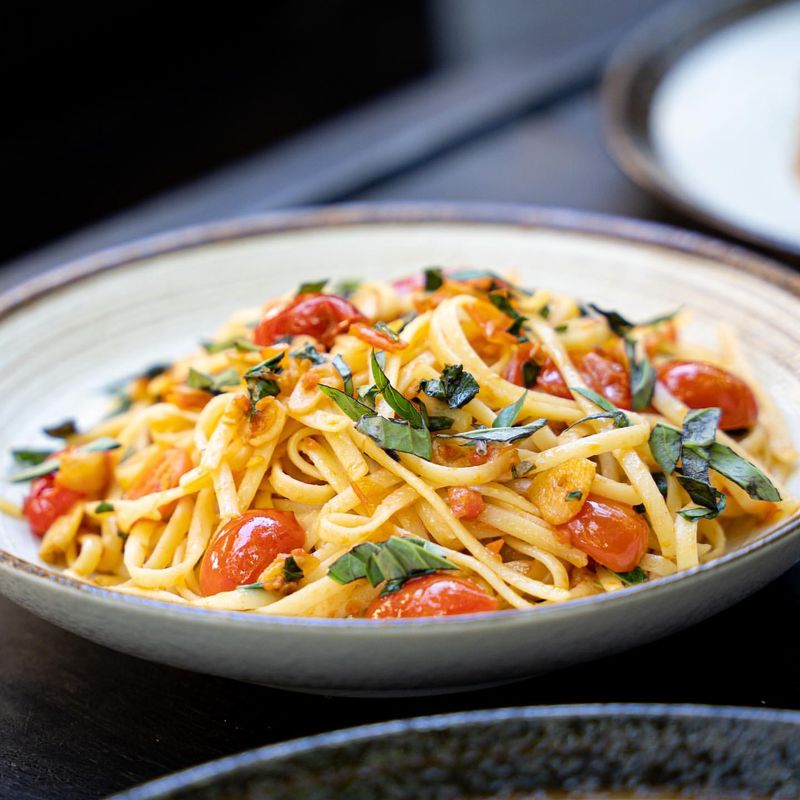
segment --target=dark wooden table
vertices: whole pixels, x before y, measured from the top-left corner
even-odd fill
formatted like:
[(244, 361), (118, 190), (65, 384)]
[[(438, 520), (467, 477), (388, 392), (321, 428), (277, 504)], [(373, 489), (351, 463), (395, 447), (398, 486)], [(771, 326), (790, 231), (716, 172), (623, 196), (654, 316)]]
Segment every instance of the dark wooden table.
[[(800, 708), (800, 648), (795, 628), (800, 605), (800, 567), (795, 567), (768, 587), (717, 617), (679, 634), (619, 655), (501, 688), (466, 694), (403, 700), (357, 700), (298, 695), (172, 669), (109, 651), (65, 632), (0, 599), (0, 798), (94, 798), (196, 763), (268, 743), (357, 724), (432, 713), (504, 706), (602, 701), (693, 703)], [(679, 219), (632, 186), (616, 169), (604, 151), (596, 97), (597, 72), (609, 49), (648, 3), (623, 2), (604, 24), (569, 35), (570, 47), (511, 57), (504, 61), (439, 76), (239, 166), (166, 196), (8, 266), (0, 275), (0, 287), (8, 287), (67, 258), (175, 225), (287, 205), (346, 200), (431, 199), (508, 201), (569, 206), (692, 225), (691, 221)]]

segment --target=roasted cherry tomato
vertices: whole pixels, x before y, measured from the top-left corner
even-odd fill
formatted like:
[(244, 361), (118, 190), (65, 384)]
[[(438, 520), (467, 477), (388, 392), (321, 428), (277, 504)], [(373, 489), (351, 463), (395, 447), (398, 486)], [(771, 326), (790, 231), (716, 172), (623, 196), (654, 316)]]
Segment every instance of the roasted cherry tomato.
[(404, 349), (408, 346), (408, 342), (392, 339), (386, 334), (364, 323), (356, 322), (350, 325), (350, 332), (352, 335), (376, 349), (394, 352)]
[(557, 527), (559, 534), (577, 548), (583, 551), (598, 563), (616, 572), (632, 571), (638, 564), (647, 549), (649, 529), (644, 517), (633, 510), (631, 506), (611, 500), (590, 495), (577, 515), (568, 522)]
[(398, 591), (376, 598), (367, 609), (367, 616), (374, 619), (385, 618), (404, 618), (453, 615), (494, 611), (498, 609), (498, 601), (467, 579), (442, 573), (434, 573), (409, 580)]
[[(628, 372), (622, 364), (596, 351), (584, 353), (571, 353), (571, 358), (576, 368), (589, 388), (603, 396), (619, 408), (631, 409), (631, 398)], [(571, 395), (560, 373), (549, 358), (542, 367), (537, 377), (535, 388), (553, 395), (569, 399)]]
[(169, 448), (163, 452), (158, 461), (151, 467), (144, 470), (125, 493), (125, 499), (136, 499), (152, 493), (164, 491), (178, 486), (181, 476), (192, 468), (192, 461), (187, 452), (179, 448)]
[(750, 428), (757, 422), (758, 408), (754, 394), (747, 384), (738, 377), (719, 367), (705, 362), (676, 360), (665, 363), (656, 370), (658, 378), (672, 394), (691, 408), (719, 407), (722, 411), (720, 429), (727, 430)]
[(52, 473), (32, 480), (30, 491), (23, 504), (23, 512), (30, 524), (31, 530), (38, 535), (43, 535), (57, 518), (71, 509), (74, 504), (85, 496), (82, 492), (71, 490), (57, 484), (55, 474)]
[(476, 519), (485, 509), (485, 505), (481, 493), (474, 489), (466, 487), (449, 487), (447, 491), (447, 501), (455, 517), (470, 520)]
[(230, 520), (222, 529), (205, 554), (200, 567), (199, 580), (201, 592), (206, 596), (232, 590), (241, 585), (255, 582), (263, 571), (281, 553), (288, 553), (304, 546), (305, 534), (292, 512), (269, 509), (254, 509)]
[(337, 335), (346, 331), (352, 322), (365, 321), (364, 315), (352, 304), (339, 296), (326, 294), (308, 293), (299, 295), (286, 304), (270, 311), (256, 327), (254, 333), (254, 342), (258, 345), (265, 346), (273, 343), (281, 336), (310, 335), (326, 346), (330, 346)]

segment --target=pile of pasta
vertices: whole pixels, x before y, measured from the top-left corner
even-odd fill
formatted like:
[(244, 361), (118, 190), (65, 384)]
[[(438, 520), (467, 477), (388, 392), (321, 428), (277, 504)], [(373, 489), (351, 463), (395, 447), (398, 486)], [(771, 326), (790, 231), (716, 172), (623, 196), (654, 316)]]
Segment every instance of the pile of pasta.
[[(751, 374), (731, 331), (721, 329), (717, 351), (681, 340), (684, 313), (639, 323), (546, 289), (526, 290), (491, 273), (431, 269), (396, 283), (370, 281), (326, 291), (324, 281), (236, 315), (193, 354), (130, 380), (111, 415), (87, 432), (63, 430), (64, 444), (41, 458), (26, 475), (72, 491), (77, 499), (41, 532), (41, 558), (63, 566), (71, 577), (123, 592), (187, 604), (273, 615), (357, 617), (425, 575), (451, 575), (493, 600), (487, 608), (523, 609), (617, 590), (694, 567), (722, 555), (731, 538), (776, 522), (799, 507), (782, 485), (794, 466), (795, 450), (774, 404)], [(663, 364), (695, 361), (720, 368), (753, 391), (758, 414), (745, 429), (721, 429), (719, 408), (691, 409), (660, 377)], [(300, 528), (297, 545), (260, 564), (250, 549), (238, 552), (235, 534), (256, 510), (281, 512)], [(209, 592), (200, 572), (225, 569), (225, 558), (251, 559), (246, 583)], [(618, 546), (611, 540), (627, 526), (644, 534)], [(591, 504), (615, 511), (606, 522), (591, 519)]]

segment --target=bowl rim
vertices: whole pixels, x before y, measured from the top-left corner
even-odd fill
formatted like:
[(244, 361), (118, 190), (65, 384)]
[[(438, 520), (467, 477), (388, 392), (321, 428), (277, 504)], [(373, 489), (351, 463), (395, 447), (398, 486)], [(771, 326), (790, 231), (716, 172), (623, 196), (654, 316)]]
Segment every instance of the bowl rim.
[[(33, 302), (90, 277), (152, 257), (228, 241), (300, 231), (393, 224), (409, 225), (440, 224), (513, 227), (525, 230), (548, 230), (640, 244), (712, 260), (771, 283), (800, 299), (800, 275), (784, 265), (736, 245), (676, 227), (624, 217), (568, 209), (514, 204), (416, 202), (348, 204), (302, 208), (235, 218), (176, 229), (82, 257), (26, 281), (0, 294), (0, 322)], [(582, 614), (584, 609), (670, 592), (677, 583), (699, 583), (713, 570), (714, 574), (733, 569), (752, 554), (765, 551), (800, 535), (800, 515), (794, 516), (753, 541), (710, 562), (617, 592), (591, 596), (536, 608), (438, 618), (392, 619), (325, 618), (260, 615), (252, 612), (198, 607), (124, 593), (86, 583), (22, 558), (0, 548), (0, 570), (70, 595), (90, 597), (100, 602), (178, 619), (187, 618), (200, 622), (226, 620), (226, 624), (247, 628), (254, 626), (329, 629), (370, 636), (397, 635), (398, 630), (437, 635), (489, 626), (527, 624), (530, 620), (563, 619)]]
[[(601, 122), (608, 152), (621, 171), (639, 187), (686, 216), (743, 241), (765, 247), (783, 256), (797, 259), (800, 255), (799, 243), (739, 222), (703, 203), (677, 183), (653, 151), (650, 130), (649, 112), (655, 92), (667, 73), (690, 51), (718, 32), (749, 17), (783, 4), (790, 0), (708, 0), (702, 5), (690, 0), (677, 0), (655, 11), (638, 23), (613, 51), (605, 68), (600, 87)], [(646, 86), (645, 112), (648, 118), (641, 126), (637, 124), (635, 108), (640, 101), (635, 87)]]
[(343, 745), (375, 741), (410, 733), (425, 733), (504, 722), (527, 721), (560, 721), (626, 717), (635, 719), (690, 720), (732, 720), (743, 723), (762, 722), (796, 727), (800, 736), (800, 711), (745, 707), (692, 704), (594, 703), (514, 707), (435, 714), (356, 726), (293, 739), (252, 749), (206, 762), (153, 780), (110, 796), (106, 800), (154, 800), (175, 791), (202, 787), (212, 781), (233, 776), (237, 773), (322, 749), (334, 749)]

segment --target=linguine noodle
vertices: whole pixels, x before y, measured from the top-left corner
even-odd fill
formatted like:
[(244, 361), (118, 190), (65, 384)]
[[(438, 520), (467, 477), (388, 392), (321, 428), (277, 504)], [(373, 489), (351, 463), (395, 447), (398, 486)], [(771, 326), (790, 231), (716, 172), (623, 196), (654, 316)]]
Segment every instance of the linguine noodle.
[[(64, 448), (33, 468), (80, 496), (42, 532), (41, 557), (83, 581), (129, 593), (193, 605), (275, 615), (362, 616), (381, 595), (442, 566), (495, 600), (497, 608), (523, 609), (621, 589), (628, 585), (669, 575), (719, 557), (731, 540), (795, 512), (798, 504), (781, 485), (793, 468), (795, 453), (778, 411), (751, 374), (730, 329), (720, 331), (720, 348), (713, 352), (681, 339), (682, 315), (636, 325), (547, 290), (526, 292), (493, 275), (461, 275), (430, 270), (422, 282), (362, 283), (348, 300), (364, 317), (331, 333), (328, 342), (298, 331), (258, 344), (259, 320), (274, 320), (290, 306), (301, 309), (295, 296), (276, 299), (259, 311), (239, 311), (205, 348), (127, 384), (120, 408), (90, 431), (67, 433)], [(714, 431), (710, 441), (694, 445), (686, 425), (687, 405), (649, 373), (680, 358), (721, 366), (753, 387), (759, 418), (746, 430)], [(305, 535), (301, 547), (277, 554), (248, 584), (209, 594), (201, 584), (201, 564), (232, 521), (255, 509), (291, 512)], [(644, 531), (643, 547), (623, 570), (569, 527), (591, 502), (619, 507)], [(426, 542), (421, 558), (434, 560), (391, 580), (333, 579), (345, 556), (360, 545), (390, 541)], [(599, 402), (579, 358), (589, 352), (615, 364), (631, 403)], [(760, 490), (744, 487), (716, 467), (723, 462), (761, 474)], [(653, 442), (662, 434), (680, 450), (680, 464), (664, 471), (664, 453)], [(699, 456), (700, 488), (684, 479)], [(544, 383), (548, 375), (569, 389), (561, 397)], [(328, 297), (313, 286), (307, 297)], [(4, 500), (0, 511), (16, 511)]]

